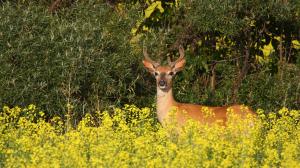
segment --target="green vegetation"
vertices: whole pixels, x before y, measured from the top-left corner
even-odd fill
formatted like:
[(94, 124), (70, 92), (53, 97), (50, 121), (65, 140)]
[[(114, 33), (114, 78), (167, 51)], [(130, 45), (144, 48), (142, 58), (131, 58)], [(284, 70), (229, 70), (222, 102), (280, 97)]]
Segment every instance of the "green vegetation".
[(0, 105), (26, 104), (35, 103), (52, 115), (55, 113), (60, 113), (66, 109), (66, 104), (71, 104), (75, 107), (77, 112), (75, 118), (83, 115), (93, 109), (102, 109), (109, 105), (124, 102), (135, 99), (134, 94), (135, 80), (138, 74), (135, 68), (140, 58), (132, 54), (129, 44), (130, 28), (130, 21), (126, 18), (120, 19), (104, 4), (96, 4), (91, 3), (79, 4), (67, 11), (64, 11), (60, 14), (51, 14), (46, 11), (44, 7), (32, 4), (28, 5), (19, 4), (16, 6), (10, 3), (4, 3), (1, 10), (1, 66), (1, 91)]
[(273, 2), (263, 3), (251, 1), (237, 3), (232, 1), (223, 2), (219, 5), (211, 5), (217, 2), (207, 1), (122, 1), (106, 3), (99, 1), (78, 1), (58, 4), (55, 11), (49, 12), (47, 7), (51, 5), (48, 1), (25, 1), (21, 2), (5, 2), (1, 3), (0, 44), (1, 55), (0, 86), (0, 106), (28, 105), (32, 102), (45, 111), (47, 116), (53, 116), (57, 114), (64, 117), (64, 112), (68, 110), (68, 104), (72, 105), (74, 112), (72, 116), (74, 122), (86, 114), (96, 110), (102, 110), (112, 106), (119, 106), (127, 103), (142, 106), (148, 106), (153, 103), (155, 92), (154, 80), (144, 70), (141, 65), (143, 44), (147, 46), (151, 56), (157, 59), (166, 60), (167, 56), (176, 57), (178, 44), (183, 44), (186, 50), (187, 66), (185, 71), (179, 75), (175, 83), (175, 96), (179, 101), (199, 103), (209, 105), (220, 105), (236, 103), (245, 103), (255, 108), (262, 108), (268, 111), (276, 110), (283, 106), (296, 109), (300, 107), (299, 42), (299, 2)]

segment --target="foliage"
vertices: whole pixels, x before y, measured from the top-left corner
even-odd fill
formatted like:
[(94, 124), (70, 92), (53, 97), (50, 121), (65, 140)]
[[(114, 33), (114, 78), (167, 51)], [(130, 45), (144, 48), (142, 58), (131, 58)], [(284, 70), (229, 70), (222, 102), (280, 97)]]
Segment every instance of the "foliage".
[[(157, 48), (153, 55), (157, 55), (161, 60), (167, 57), (174, 57), (174, 50), (177, 51), (178, 44), (182, 44), (186, 46), (189, 72), (183, 74), (178, 84), (174, 87), (181, 91), (177, 97), (190, 102), (205, 103), (211, 105), (215, 105), (235, 103), (244, 103), (273, 110), (275, 106), (270, 107), (276, 98), (277, 107), (282, 105), (296, 108), (300, 105), (298, 93), (299, 91), (299, 75), (292, 75), (300, 72), (296, 67), (300, 59), (298, 46), (300, 25), (299, 20), (299, 1), (215, 1), (205, 0), (203, 1), (179, 1), (165, 2), (173, 5), (163, 7), (163, 11), (156, 3), (163, 3), (159, 1), (151, 1), (145, 10), (145, 14), (142, 22), (138, 25), (141, 29), (133, 29), (144, 36), (143, 41), (151, 48)], [(153, 17), (146, 13), (150, 11), (154, 13)], [(265, 79), (271, 79), (267, 86)], [(148, 20), (156, 20), (154, 23)], [(270, 91), (265, 90), (268, 86)]]
[(174, 84), (175, 96), (178, 101), (185, 102), (201, 103), (207, 105), (225, 105), (235, 103), (243, 103), (253, 107), (266, 109), (273, 111), (282, 106), (299, 109), (300, 105), (299, 85), (300, 81), (299, 68), (300, 63), (299, 36), (299, 1), (269, 1), (265, 2), (255, 1), (212, 1), (208, 0), (198, 1), (172, 0), (165, 1), (157, 0), (140, 0), (130, 1), (126, 0), (108, 1), (101, 0), (93, 1), (64, 1), (56, 11), (49, 12), (49, 5), (53, 2), (48, 0), (38, 1), (25, 1), (1, 1), (0, 24), (0, 106), (7, 105), (11, 107), (16, 105), (37, 104), (42, 110), (48, 112), (44, 115), (48, 118), (58, 115), (65, 119), (69, 119), (73, 125), (77, 125), (79, 121), (85, 114), (131, 103), (141, 107), (153, 104), (155, 93), (155, 83), (153, 78), (143, 70), (141, 62), (143, 45), (147, 47), (152, 58), (164, 60), (169, 56), (174, 59), (178, 56), (178, 44), (184, 45), (187, 62), (186, 69), (176, 77)]
[(43, 118), (43, 114), (33, 105), (24, 108), (16, 107), (12, 108), (4, 107), (0, 116), (0, 167), (102, 167), (201, 167), (297, 167), (300, 163), (300, 140), (299, 119), (300, 111), (283, 108), (277, 113), (266, 114), (261, 110), (257, 111), (261, 120), (246, 119), (242, 121), (232, 117), (226, 128), (216, 125), (200, 125), (190, 122), (180, 130), (173, 125), (162, 128), (152, 116), (153, 108), (138, 108), (133, 105), (126, 105), (122, 108), (114, 108), (114, 115), (110, 115), (107, 111), (100, 113), (96, 112), (97, 116), (86, 115), (80, 122), (77, 128), (66, 130), (62, 119), (55, 117), (47, 121)]
[(249, 104), (253, 104), (253, 108), (257, 109), (258, 108), (263, 107), (270, 110), (270, 111), (274, 111), (276, 106), (282, 106), (291, 108), (295, 109), (299, 109), (300, 99), (300, 83), (300, 79), (299, 70), (296, 65), (292, 64), (286, 64), (281, 72), (275, 75), (271, 75), (270, 73), (264, 73), (270, 69), (267, 69), (264, 71), (250, 75), (245, 79), (242, 85), (239, 93), (241, 99), (247, 99), (249, 102)]
[(0, 86), (0, 104), (18, 104), (20, 105), (35, 102), (44, 109), (51, 115), (65, 111), (67, 103), (73, 105), (77, 113), (73, 117), (82, 116), (93, 109), (102, 109), (112, 104), (119, 104), (135, 100), (135, 84), (139, 76), (137, 75), (139, 71), (137, 67), (138, 57), (130, 52), (129, 35), (131, 22), (126, 18), (119, 19), (119, 15), (115, 13), (105, 5), (101, 4), (95, 4), (91, 1), (76, 4), (73, 8), (65, 12), (58, 14), (52, 15), (41, 6), (28, 5), (25, 10), (22, 4), (15, 5), (8, 2), (3, 4), (0, 14), (1, 23), (0, 24), (0, 61), (1, 65), (0, 77), (1, 81)]

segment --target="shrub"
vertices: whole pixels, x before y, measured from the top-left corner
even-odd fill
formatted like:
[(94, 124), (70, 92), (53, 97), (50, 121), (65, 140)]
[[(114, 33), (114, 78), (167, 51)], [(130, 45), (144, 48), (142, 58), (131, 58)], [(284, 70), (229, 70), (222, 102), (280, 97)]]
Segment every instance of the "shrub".
[[(18, 105), (35, 104), (45, 111), (47, 117), (58, 115), (69, 119), (75, 126), (86, 113), (91, 113), (112, 107), (120, 107), (127, 103), (143, 107), (153, 103), (155, 94), (155, 81), (142, 67), (142, 46), (147, 46), (152, 57), (165, 59), (167, 55), (175, 58), (177, 53), (177, 45), (183, 44), (186, 50), (187, 63), (185, 71), (176, 77), (174, 87), (177, 100), (184, 102), (192, 102), (210, 105), (226, 105), (234, 102), (247, 104), (255, 108), (263, 108), (271, 110), (284, 106), (295, 108), (299, 108), (299, 68), (294, 66), (299, 59), (299, 49), (291, 48), (292, 42), (298, 38), (295, 32), (299, 27), (297, 16), (299, 2), (294, 1), (281, 5), (285, 2), (268, 2), (260, 12), (260, 2), (253, 1), (229, 2), (223, 2), (218, 6), (214, 5), (217, 1), (165, 1), (113, 1), (107, 5), (106, 1), (69, 1), (62, 5), (60, 9), (52, 13), (47, 10), (50, 0), (36, 1), (9, 1), (1, 2), (0, 23), (0, 106), (7, 105), (11, 107)], [(244, 29), (253, 28), (252, 46), (249, 62), (238, 58), (244, 55), (244, 43), (240, 43), (239, 35), (243, 35), (243, 30), (235, 31), (240, 25)], [(274, 45), (275, 52), (267, 58), (274, 60), (269, 64), (261, 65), (255, 61), (254, 57), (262, 52), (260, 48), (267, 44)], [(281, 30), (285, 33), (283, 45), (284, 52), (280, 54), (279, 40), (274, 43), (269, 42), (283, 32), (277, 32), (276, 28), (277, 23), (283, 26)], [(262, 33), (254, 33), (266, 28), (274, 34)], [(215, 67), (215, 78), (213, 78), (212, 66), (215, 62), (219, 62)], [(293, 70), (285, 70), (279, 67), (292, 65)], [(286, 60), (286, 64), (278, 62), (280, 55)], [(240, 75), (243, 69), (249, 68), (247, 75)], [(215, 85), (210, 84), (211, 79), (215, 79)], [(240, 83), (236, 84), (235, 79), (241, 79)], [(144, 16), (147, 9), (150, 15)], [(266, 22), (272, 23), (265, 28)], [(130, 34), (136, 28), (136, 34)], [(290, 13), (285, 18), (282, 14)], [(254, 28), (252, 22), (258, 23)], [(232, 92), (236, 87), (238, 92)], [(251, 10), (255, 11), (252, 17)], [(236, 100), (232, 99), (235, 94)], [(242, 10), (247, 7), (247, 11)]]
[(0, 69), (0, 96), (0, 105), (20, 105), (34, 103), (43, 109), (47, 111), (47, 116), (52, 116), (56, 114), (63, 115), (61, 111), (67, 111), (67, 104), (72, 104), (73, 110), (72, 116), (76, 119), (88, 112), (103, 109), (113, 104), (118, 105), (128, 102), (136, 101), (136, 86), (139, 70), (138, 66), (139, 58), (135, 53), (131, 52), (129, 40), (131, 22), (128, 17), (123, 16), (116, 13), (105, 4), (84, 1), (76, 3), (71, 9), (55, 14), (50, 14), (44, 6), (35, 4), (24, 5), (21, 3), (13, 3), (7, 2), (2, 4), (0, 17), (1, 21), (0, 26), (0, 64), (2, 65)]

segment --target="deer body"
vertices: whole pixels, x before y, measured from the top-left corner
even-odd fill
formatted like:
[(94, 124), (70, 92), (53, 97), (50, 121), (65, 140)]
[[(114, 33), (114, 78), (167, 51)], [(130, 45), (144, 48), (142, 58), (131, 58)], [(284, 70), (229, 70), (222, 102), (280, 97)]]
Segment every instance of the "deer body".
[(241, 117), (244, 118), (249, 114), (251, 115), (255, 115), (255, 113), (246, 107), (239, 105), (228, 106), (218, 107), (211, 107), (193, 104), (189, 104), (176, 102), (173, 97), (172, 86), (172, 79), (176, 73), (182, 70), (185, 64), (184, 53), (182, 46), (179, 49), (180, 54), (180, 58), (173, 62), (169, 61), (169, 66), (162, 66), (158, 63), (155, 62), (150, 59), (145, 49), (144, 52), (145, 59), (142, 61), (146, 69), (155, 76), (156, 80), (157, 88), (157, 116), (160, 123), (164, 124), (170, 120), (170, 114), (174, 112), (174, 117), (178, 125), (183, 125), (188, 119), (192, 119), (200, 122), (201, 123), (212, 123), (217, 122), (221, 124), (221, 125), (225, 125), (227, 120), (227, 111), (229, 110)]
[[(176, 112), (175, 116), (177, 121), (176, 121), (178, 125), (184, 125), (184, 124), (188, 119), (192, 119), (198, 121), (202, 123), (211, 123), (218, 122), (222, 125), (225, 125), (227, 121), (227, 113), (228, 109), (230, 109), (236, 114), (244, 118), (249, 114), (255, 115), (255, 113), (245, 107), (238, 105), (218, 107), (210, 107), (201, 105), (182, 103), (176, 102), (173, 97), (172, 90), (170, 90), (167, 92), (162, 92), (158, 87), (157, 89), (157, 116), (160, 123), (163, 123), (169, 121), (170, 114), (169, 113), (173, 110), (177, 111)], [(213, 114), (208, 114), (202, 111), (206, 109), (212, 113)]]

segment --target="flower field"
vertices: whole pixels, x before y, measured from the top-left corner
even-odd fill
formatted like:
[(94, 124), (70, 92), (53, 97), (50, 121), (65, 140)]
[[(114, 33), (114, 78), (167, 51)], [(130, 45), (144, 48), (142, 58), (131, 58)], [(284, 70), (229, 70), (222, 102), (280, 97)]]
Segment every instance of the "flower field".
[(226, 128), (216, 125), (199, 125), (191, 121), (184, 127), (180, 129), (173, 124), (163, 127), (157, 123), (153, 108), (138, 108), (133, 105), (127, 105), (121, 109), (116, 108), (111, 112), (96, 112), (92, 115), (86, 115), (75, 128), (69, 125), (67, 120), (59, 117), (45, 118), (44, 113), (40, 111), (32, 104), (24, 108), (17, 107), (11, 108), (4, 106), (0, 114), (0, 167), (296, 167), (300, 165), (300, 142), (299, 111), (282, 108), (279, 112), (266, 114), (261, 110), (257, 111), (260, 119), (256, 120), (249, 118), (243, 121), (237, 120), (233, 115)]

